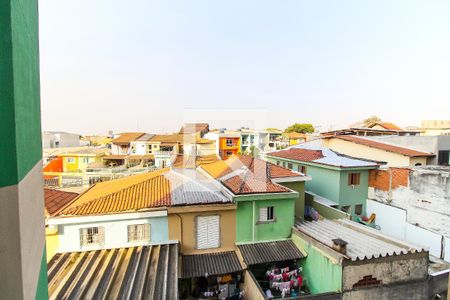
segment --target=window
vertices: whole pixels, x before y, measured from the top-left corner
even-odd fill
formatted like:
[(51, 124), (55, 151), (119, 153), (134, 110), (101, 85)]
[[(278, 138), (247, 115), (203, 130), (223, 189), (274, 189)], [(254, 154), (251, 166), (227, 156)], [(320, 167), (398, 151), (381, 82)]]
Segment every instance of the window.
[(232, 139), (226, 139), (226, 146), (229, 147), (235, 146), (234, 145), (234, 143)]
[(306, 175), (307, 171), (307, 167), (305, 166), (303, 166), (299, 165), (298, 167), (298, 171), (301, 172), (301, 173)]
[(82, 160), (82, 162), (86, 164), (89, 163), (89, 158), (87, 157), (83, 157)]
[(348, 185), (353, 185), (351, 186), (360, 185), (360, 173), (352, 173), (348, 174)]
[(438, 154), (438, 164), (441, 165), (449, 165), (450, 163), (450, 151), (446, 150), (448, 151), (439, 151)]
[(280, 166), (280, 161), (276, 161), (277, 166)]
[(283, 162), (282, 164), (285, 169), (286, 166), (286, 162)]
[(146, 241), (150, 241), (150, 224), (136, 224), (132, 225), (128, 225), (128, 242)]
[(196, 231), (197, 245), (197, 249), (203, 249), (218, 248), (220, 245), (220, 216), (198, 216), (196, 220)]
[(86, 228), (81, 228), (80, 231), (80, 245), (81, 247), (85, 246), (96, 245), (103, 245), (104, 243), (104, 227), (90, 227)]
[(230, 156), (234, 153), (232, 151), (226, 151), (226, 156)]
[(259, 209), (259, 222), (266, 222), (275, 221), (274, 211), (274, 207), (272, 206), (268, 207), (263, 207)]
[(157, 148), (157, 145), (153, 145), (153, 148)]
[(67, 163), (71, 164), (75, 163), (75, 158), (73, 157), (67, 157), (66, 160)]
[(292, 163), (288, 163), (287, 165), (288, 169), (292, 169), (291, 170), (293, 169), (293, 164)]
[(359, 205), (355, 205), (355, 214), (358, 215), (362, 215), (362, 213), (363, 205), (361, 204), (357, 204)]

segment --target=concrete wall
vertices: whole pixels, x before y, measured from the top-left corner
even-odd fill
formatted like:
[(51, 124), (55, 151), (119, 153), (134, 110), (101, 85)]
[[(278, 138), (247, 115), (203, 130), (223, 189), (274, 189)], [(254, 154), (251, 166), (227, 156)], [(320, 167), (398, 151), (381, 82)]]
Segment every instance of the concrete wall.
[[(264, 195), (260, 195), (258, 200), (244, 201), (238, 200), (237, 206), (236, 227), (237, 231), (236, 236), (236, 242), (246, 242), (255, 241), (276, 240), (289, 238), (291, 234), (291, 229), (294, 224), (295, 217), (293, 212), (295, 211), (295, 198), (273, 199), (264, 199)], [(270, 206), (274, 206), (275, 221), (264, 223), (258, 223), (259, 217), (259, 209), (263, 207), (268, 207)]]
[(244, 281), (242, 285), (241, 283), (240, 289), (244, 290), (244, 294), (243, 299), (246, 300), (264, 300), (266, 299), (264, 293), (264, 292), (259, 285), (259, 284), (251, 273), (250, 271), (246, 270), (243, 273), (243, 277)]
[(414, 281), (427, 280), (428, 270), (428, 252), (422, 252), (420, 253), (410, 254), (397, 257), (387, 257), (357, 262), (351, 262), (343, 267), (343, 290), (346, 291), (352, 290), (356, 284), (366, 276), (371, 276), (377, 280), (381, 281), (380, 285), (390, 285), (403, 282)]
[[(215, 205), (213, 206), (192, 206), (184, 208), (174, 209), (169, 209), (169, 240), (180, 240), (181, 247), (180, 251), (184, 254), (201, 253), (213, 252), (234, 249), (236, 238), (236, 205)], [(220, 215), (220, 248), (200, 250), (196, 250), (196, 217), (201, 216), (210, 216), (212, 215)]]
[[(399, 187), (390, 191), (386, 191), (379, 189), (371, 188), (369, 192), (369, 206), (368, 213), (376, 213), (377, 217), (376, 221), (381, 227), (381, 231), (410, 241), (430, 248), (430, 253), (443, 258), (450, 262), (450, 227), (447, 225), (450, 224), (450, 185), (449, 172), (435, 171), (421, 168), (412, 170), (408, 180), (408, 187)], [(441, 246), (444, 246), (444, 252), (441, 254)]]
[(83, 223), (58, 225), (59, 248), (58, 248), (57, 252), (70, 252), (84, 250), (80, 246), (80, 228), (104, 226), (105, 242), (103, 246), (90, 246), (88, 250), (98, 249), (102, 249), (124, 247), (128, 247), (137, 244), (133, 243), (128, 243), (128, 230), (127, 226), (133, 224), (142, 224), (146, 223), (150, 224), (151, 231), (150, 234), (150, 241), (147, 243), (140, 243), (138, 244), (163, 243), (169, 241), (168, 226), (168, 217), (154, 217), (150, 218), (140, 218), (114, 221), (96, 222)]
[(395, 300), (402, 299), (415, 300), (434, 299), (429, 297), (428, 290), (428, 281), (423, 281), (405, 283), (392, 285), (388, 286), (380, 286), (349, 291), (344, 293), (342, 299), (347, 300), (365, 300), (372, 299)]

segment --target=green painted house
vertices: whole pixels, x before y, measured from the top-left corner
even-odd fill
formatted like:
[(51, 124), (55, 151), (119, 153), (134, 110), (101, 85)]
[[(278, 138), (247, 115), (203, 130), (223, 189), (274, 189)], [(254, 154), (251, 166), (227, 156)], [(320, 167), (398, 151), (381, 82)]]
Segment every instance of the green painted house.
[(214, 177), (237, 204), (236, 217), (236, 243), (246, 243), (260, 241), (269, 241), (286, 239), (290, 238), (292, 226), (294, 225), (296, 213), (303, 215), (305, 182), (311, 178), (301, 173), (289, 170), (268, 162), (248, 156), (234, 156), (225, 161), (220, 161), (202, 166), (201, 169), (210, 176)]
[(270, 153), (266, 156), (266, 160), (279, 166), (284, 167), (306, 174), (313, 179), (306, 182), (305, 189), (325, 198), (329, 199), (336, 203), (339, 209), (354, 216), (357, 215), (365, 215), (366, 211), (366, 201), (368, 194), (368, 184), (369, 170), (378, 168), (379, 165), (375, 162), (358, 159), (351, 157), (342, 155), (322, 146), (318, 145), (318, 141), (313, 141), (314, 143), (305, 143), (283, 150)]

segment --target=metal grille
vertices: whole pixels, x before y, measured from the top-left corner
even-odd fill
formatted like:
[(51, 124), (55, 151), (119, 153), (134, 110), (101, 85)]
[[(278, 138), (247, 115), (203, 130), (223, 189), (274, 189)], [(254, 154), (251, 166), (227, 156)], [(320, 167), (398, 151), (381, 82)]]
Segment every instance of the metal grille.
[(80, 245), (81, 247), (85, 246), (94, 245), (103, 245), (104, 243), (104, 227), (91, 227), (87, 228), (84, 228), (80, 229)]
[(150, 224), (134, 224), (132, 225), (128, 225), (128, 242), (145, 241), (149, 241), (150, 239)]

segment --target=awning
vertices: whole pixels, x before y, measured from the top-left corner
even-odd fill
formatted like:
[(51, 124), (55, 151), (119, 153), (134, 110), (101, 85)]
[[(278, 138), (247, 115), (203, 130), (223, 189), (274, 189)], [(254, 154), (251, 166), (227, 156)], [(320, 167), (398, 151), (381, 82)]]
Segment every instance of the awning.
[(48, 283), (50, 299), (117, 299), (121, 298), (136, 299), (178, 299), (178, 244), (165, 244), (160, 245), (78, 252), (56, 254), (48, 264)]
[(213, 253), (190, 255), (182, 255), (182, 278), (187, 278), (202, 277), (206, 275), (222, 275), (241, 271), (244, 269), (240, 263), (235, 251), (229, 251), (227, 252)]
[(251, 265), (267, 263), (280, 261), (284, 261), (298, 259), (303, 258), (304, 256), (294, 243), (290, 240), (284, 240), (282, 241), (264, 242), (260, 242), (251, 244), (247, 244), (239, 245), (238, 247), (242, 255), (244, 261), (247, 265)]

